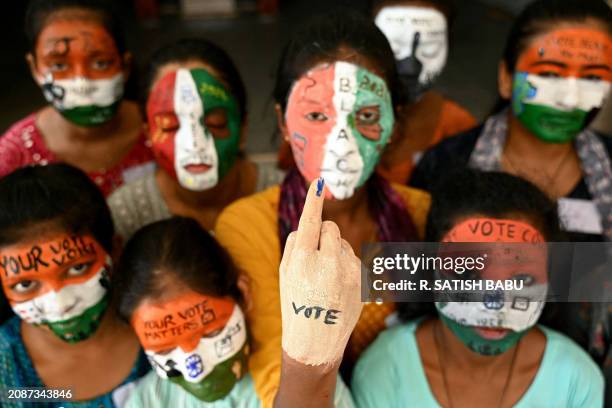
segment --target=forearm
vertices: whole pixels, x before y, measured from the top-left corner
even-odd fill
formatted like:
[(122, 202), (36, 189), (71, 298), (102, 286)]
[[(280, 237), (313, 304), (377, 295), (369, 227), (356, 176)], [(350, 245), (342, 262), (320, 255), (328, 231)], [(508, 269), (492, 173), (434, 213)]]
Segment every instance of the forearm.
[(333, 407), (337, 376), (340, 363), (339, 362), (332, 366), (312, 366), (300, 363), (290, 357), (283, 351), (282, 356), (280, 385), (274, 403), (274, 408), (308, 408)]

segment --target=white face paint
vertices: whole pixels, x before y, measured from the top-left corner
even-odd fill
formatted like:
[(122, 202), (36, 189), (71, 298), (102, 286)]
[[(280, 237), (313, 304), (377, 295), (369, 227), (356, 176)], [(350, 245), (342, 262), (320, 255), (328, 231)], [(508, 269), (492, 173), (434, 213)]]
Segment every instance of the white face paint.
[(321, 175), (325, 180), (328, 188), (336, 199), (342, 200), (352, 196), (361, 177), (364, 165), (355, 136), (348, 120), (353, 111), (356, 99), (357, 87), (357, 74), (358, 66), (343, 62), (337, 62), (335, 66), (334, 89), (333, 103), (337, 114), (336, 122), (324, 147), (324, 155), (321, 170)]
[[(386, 36), (394, 53), (400, 75), (414, 76), (418, 78), (418, 82), (421, 86), (429, 87), (440, 74), (446, 64), (448, 52), (448, 38), (446, 17), (440, 12), (432, 8), (412, 6), (395, 6), (382, 8), (374, 20), (376, 24)], [(414, 43), (418, 33), (418, 43)]]
[(185, 188), (196, 191), (206, 190), (216, 185), (218, 181), (218, 157), (213, 136), (203, 125), (204, 111), (204, 103), (199, 94), (195, 81), (188, 70), (181, 69), (177, 71), (175, 88), (174, 101), (175, 110), (180, 126), (175, 138), (175, 169), (178, 181)]
[(231, 317), (221, 332), (215, 336), (202, 338), (196, 348), (187, 352), (178, 347), (163, 355), (152, 351), (145, 351), (158, 375), (164, 378), (168, 377), (167, 372), (171, 370), (179, 371), (187, 382), (198, 383), (214, 370), (216, 366), (234, 356), (243, 348), (247, 340), (245, 318), (239, 306), (235, 305)]
[[(107, 279), (108, 272), (104, 266), (98, 272), (85, 282), (80, 284), (71, 284), (63, 287), (58, 291), (50, 291), (40, 296), (27, 301), (13, 304), (12, 308), (16, 314), (27, 323), (36, 324), (61, 322), (81, 315), (86, 311), (100, 302), (107, 293), (107, 289), (102, 284), (103, 280)], [(111, 265), (111, 259), (107, 257), (106, 265)]]
[(39, 79), (46, 100), (51, 103), (59, 110), (66, 110), (81, 107), (107, 107), (118, 101), (123, 96), (124, 86), (124, 81), (123, 74), (119, 73), (113, 77), (106, 79), (98, 79), (94, 80), (82, 77), (77, 77), (68, 79), (54, 80), (50, 72), (44, 79)]
[(572, 77), (567, 77), (549, 78), (531, 74), (527, 74), (527, 82), (532, 85), (535, 90), (531, 95), (527, 95), (522, 101), (524, 103), (541, 105), (563, 111), (570, 111), (577, 109), (585, 112), (589, 112), (593, 109), (601, 107), (609, 94), (611, 85), (610, 82), (589, 80)]
[(508, 292), (490, 295), (481, 302), (436, 302), (436, 307), (441, 314), (462, 325), (490, 328), (508, 329), (518, 332), (523, 331), (535, 325), (542, 313), (548, 288), (548, 284), (536, 284), (530, 287), (523, 288), (519, 294)]

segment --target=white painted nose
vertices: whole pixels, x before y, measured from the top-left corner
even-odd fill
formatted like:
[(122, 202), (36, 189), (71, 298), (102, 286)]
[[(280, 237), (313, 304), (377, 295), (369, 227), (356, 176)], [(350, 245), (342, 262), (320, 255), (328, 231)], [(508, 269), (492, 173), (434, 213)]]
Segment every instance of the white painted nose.
[(566, 80), (566, 85), (559, 88), (559, 91), (563, 93), (561, 97), (560, 104), (562, 109), (567, 110), (572, 110), (578, 107), (580, 96), (579, 88), (578, 84), (577, 79), (572, 77)]

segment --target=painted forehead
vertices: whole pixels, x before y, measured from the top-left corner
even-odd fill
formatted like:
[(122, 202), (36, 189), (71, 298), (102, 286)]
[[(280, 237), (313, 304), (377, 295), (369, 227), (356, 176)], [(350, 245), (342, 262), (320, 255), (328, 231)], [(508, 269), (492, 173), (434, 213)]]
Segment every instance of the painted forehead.
[[(196, 68), (190, 69), (180, 68), (175, 71), (168, 72), (155, 82), (149, 95), (147, 106), (147, 110), (151, 112), (172, 112), (175, 107), (176, 93), (182, 90), (177, 88), (177, 81), (179, 86), (195, 86), (200, 97), (211, 106), (233, 106), (235, 103), (235, 99), (227, 87), (213, 75), (203, 68)], [(194, 81), (189, 84), (183, 84), (185, 80)]]
[[(390, 101), (390, 94), (385, 80), (371, 71), (361, 66), (343, 61), (339, 61), (332, 63), (325, 63), (317, 65), (302, 76), (294, 83), (292, 90), (289, 96), (289, 103), (299, 101), (326, 104), (330, 102), (329, 98), (333, 98), (335, 89), (344, 92), (360, 93), (364, 96), (387, 101)], [(341, 73), (353, 73), (354, 78), (343, 77)]]
[(512, 219), (501, 219), (481, 217), (473, 217), (460, 222), (451, 229), (445, 236), (442, 241), (447, 242), (510, 242), (541, 243), (546, 241), (540, 232), (532, 226), (524, 222)]
[(0, 276), (2, 280), (7, 282), (17, 279), (35, 276), (42, 274), (56, 273), (66, 266), (87, 258), (98, 258), (102, 256), (106, 256), (106, 252), (91, 235), (64, 234), (54, 235), (42, 240), (25, 244), (19, 244), (0, 248)]
[(556, 61), (561, 60), (570, 63), (585, 65), (603, 65), (612, 66), (612, 38), (607, 32), (591, 28), (584, 27), (580, 28), (566, 28), (552, 31), (536, 38), (531, 43), (529, 47), (520, 57), (518, 64), (523, 65), (536, 64), (541, 61), (545, 61), (549, 60)]
[[(421, 30), (439, 30), (446, 26), (446, 18), (444, 14), (436, 8), (417, 4), (411, 5), (399, 5), (383, 7), (378, 13), (376, 17), (376, 25), (385, 25), (389, 24), (407, 27), (412, 29)], [(441, 22), (444, 25), (441, 27)]]
[(203, 295), (195, 292), (189, 291), (171, 299), (158, 303), (142, 303), (135, 310), (132, 317), (132, 324), (143, 346), (149, 350), (157, 351), (178, 346), (182, 340), (190, 339), (195, 336), (204, 336), (223, 328), (231, 316), (236, 302), (229, 297), (221, 298)]
[(61, 19), (57, 18), (50, 21), (43, 29), (38, 37), (37, 42), (36, 50), (46, 56), (65, 56), (71, 52), (78, 51), (83, 53), (92, 54), (98, 52), (118, 52), (117, 46), (114, 40), (102, 24), (92, 18), (88, 19)]

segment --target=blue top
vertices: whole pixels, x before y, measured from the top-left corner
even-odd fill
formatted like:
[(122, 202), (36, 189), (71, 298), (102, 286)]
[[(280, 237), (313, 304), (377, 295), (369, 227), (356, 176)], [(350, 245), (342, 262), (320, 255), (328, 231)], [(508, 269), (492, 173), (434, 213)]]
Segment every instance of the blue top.
[(21, 320), (16, 315), (0, 327), (0, 406), (4, 408), (27, 408), (31, 407), (42, 408), (76, 407), (81, 408), (118, 408), (122, 406), (125, 400), (135, 385), (134, 382), (145, 375), (151, 369), (145, 354), (141, 351), (128, 377), (116, 388), (108, 393), (87, 401), (43, 402), (25, 402), (14, 399), (8, 399), (7, 390), (16, 387), (45, 387), (34, 367), (22, 340), (21, 333)]
[[(401, 325), (384, 331), (359, 359), (353, 375), (352, 390), (356, 406), (360, 408), (371, 407), (399, 407), (440, 408), (439, 404), (432, 393), (422, 364), (415, 334), (419, 321)], [(539, 325), (546, 337), (546, 346), (540, 366), (530, 386), (515, 407), (522, 408), (548, 407), (597, 408), (603, 406), (604, 382), (602, 374), (590, 357), (568, 338), (557, 332)]]

